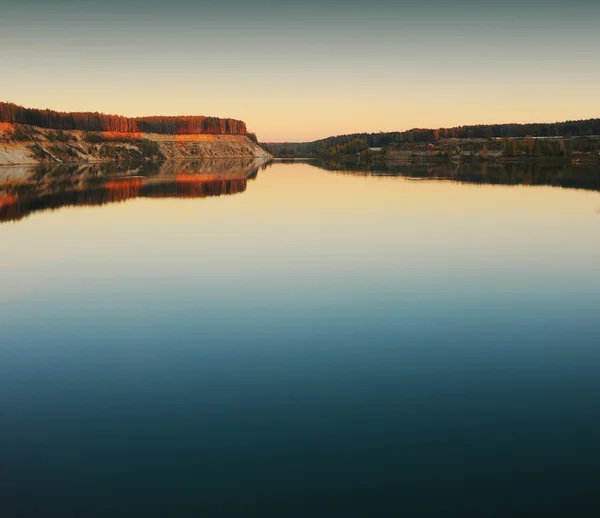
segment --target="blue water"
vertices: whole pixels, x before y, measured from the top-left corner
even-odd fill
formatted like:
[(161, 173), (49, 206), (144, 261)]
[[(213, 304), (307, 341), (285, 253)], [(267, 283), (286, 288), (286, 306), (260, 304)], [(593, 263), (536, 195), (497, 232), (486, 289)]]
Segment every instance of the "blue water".
[(343, 175), (304, 164), (276, 164), (258, 173), (242, 192), (228, 196), (193, 198), (142, 197), (98, 206), (69, 206), (30, 214), (0, 226), (0, 517), (202, 516), (600, 516), (600, 246), (600, 192), (546, 187), (498, 186)]

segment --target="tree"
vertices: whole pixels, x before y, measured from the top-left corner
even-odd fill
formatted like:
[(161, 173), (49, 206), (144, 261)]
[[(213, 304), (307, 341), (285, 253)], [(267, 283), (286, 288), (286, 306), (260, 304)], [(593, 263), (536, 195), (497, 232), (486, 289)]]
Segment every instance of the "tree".
[(239, 120), (200, 116), (160, 117), (150, 117), (130, 118), (114, 115), (107, 115), (96, 112), (80, 112), (70, 113), (26, 108), (10, 103), (0, 103), (0, 122), (5, 122), (29, 125), (58, 130), (81, 130), (91, 132), (141, 132), (171, 134), (246, 134), (246, 126), (244, 122)]

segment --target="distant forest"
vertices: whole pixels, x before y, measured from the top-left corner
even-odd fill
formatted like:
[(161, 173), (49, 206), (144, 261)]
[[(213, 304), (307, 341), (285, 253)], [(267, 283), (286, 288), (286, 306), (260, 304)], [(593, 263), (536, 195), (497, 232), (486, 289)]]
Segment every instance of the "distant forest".
[(334, 136), (307, 143), (267, 143), (262, 146), (277, 155), (299, 155), (324, 153), (334, 148), (345, 147), (355, 147), (356, 141), (362, 141), (365, 147), (383, 147), (391, 144), (406, 143), (433, 143), (443, 139), (455, 138), (468, 139), (514, 138), (537, 137), (575, 137), (595, 135), (600, 135), (600, 119), (588, 119), (590, 120), (571, 121), (552, 123), (476, 125), (472, 126), (460, 126), (452, 128), (426, 129), (417, 128), (400, 132), (359, 133)]
[(158, 116), (135, 118), (131, 118), (115, 115), (107, 115), (95, 112), (79, 112), (71, 113), (27, 108), (10, 103), (0, 102), (0, 122), (4, 122), (31, 125), (58, 130), (80, 130), (94, 132), (137, 132), (167, 134), (223, 134), (246, 135), (246, 126), (243, 121), (213, 117), (197, 116)]

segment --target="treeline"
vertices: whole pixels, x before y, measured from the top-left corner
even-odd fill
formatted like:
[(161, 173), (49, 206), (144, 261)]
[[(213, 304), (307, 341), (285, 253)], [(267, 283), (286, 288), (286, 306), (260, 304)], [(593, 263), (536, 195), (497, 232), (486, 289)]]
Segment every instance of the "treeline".
[(200, 116), (160, 116), (133, 118), (115, 115), (107, 115), (95, 112), (77, 112), (71, 113), (27, 108), (10, 103), (0, 102), (0, 122), (23, 124), (58, 130), (79, 130), (93, 132), (138, 132), (168, 134), (223, 134), (246, 135), (246, 126), (244, 122), (239, 120)]
[(408, 143), (434, 143), (441, 140), (454, 138), (467, 139), (524, 138), (529, 136), (534, 137), (579, 137), (595, 135), (600, 135), (600, 119), (590, 119), (586, 120), (551, 123), (477, 125), (450, 128), (428, 129), (415, 128), (407, 131), (349, 134), (330, 137), (307, 143), (269, 143), (279, 157), (283, 148), (288, 154), (291, 149), (295, 155), (306, 155), (330, 153), (334, 150), (341, 150), (345, 147), (356, 147), (356, 141), (363, 141), (367, 147), (384, 147), (391, 144)]
[[(410, 156), (433, 157), (459, 158), (463, 161), (475, 157), (486, 159), (490, 158), (495, 159), (517, 157), (575, 159), (600, 159), (600, 137), (538, 138), (528, 136), (524, 138), (479, 139), (447, 140), (441, 140), (435, 143), (398, 143), (387, 146), (384, 150), (386, 158), (391, 159), (406, 158)], [(342, 155), (343, 153), (330, 152), (332, 156)], [(324, 153), (320, 156), (326, 157), (328, 153)]]
[[(522, 155), (529, 156), (560, 157), (567, 158), (571, 158), (574, 150), (580, 151), (579, 146), (570, 140), (554, 139), (537, 139), (530, 136), (517, 140), (511, 138), (499, 139), (501, 150), (504, 155), (509, 157)], [(484, 145), (480, 153), (483, 157), (487, 156), (488, 146)], [(592, 144), (586, 140), (586, 146)], [(600, 145), (600, 140), (595, 142)]]

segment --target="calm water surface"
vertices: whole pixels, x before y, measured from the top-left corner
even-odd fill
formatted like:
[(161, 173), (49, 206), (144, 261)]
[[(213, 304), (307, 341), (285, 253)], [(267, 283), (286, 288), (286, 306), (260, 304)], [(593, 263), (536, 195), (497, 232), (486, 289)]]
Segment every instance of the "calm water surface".
[[(323, 169), (309, 164), (190, 164), (129, 171), (62, 169), (50, 171), (0, 170), (0, 517), (381, 516), (566, 516), (600, 516), (600, 187), (597, 172), (469, 172), (421, 170), (390, 178)], [(432, 180), (431, 176), (467, 182)]]

